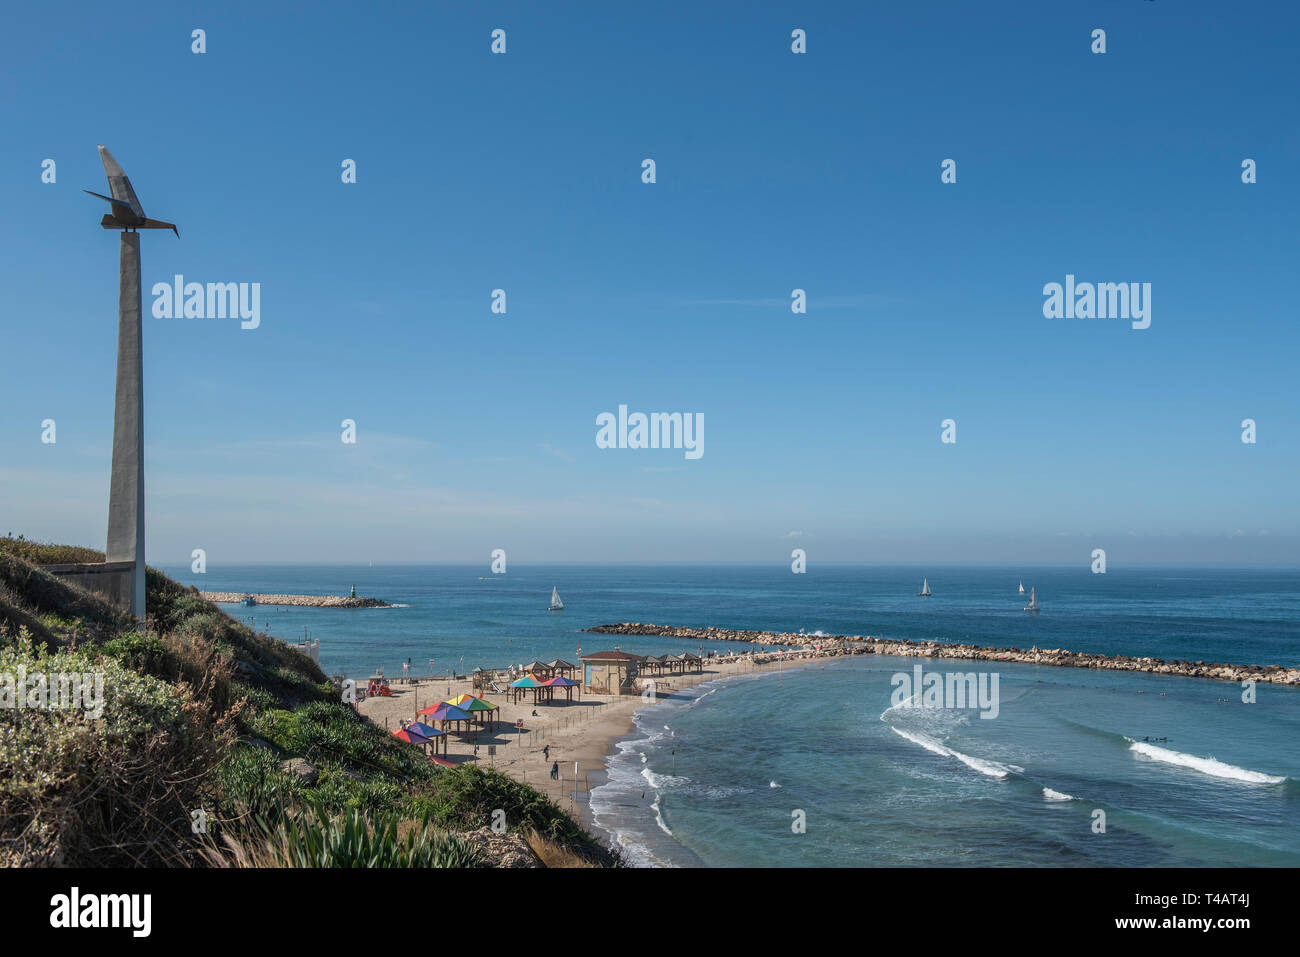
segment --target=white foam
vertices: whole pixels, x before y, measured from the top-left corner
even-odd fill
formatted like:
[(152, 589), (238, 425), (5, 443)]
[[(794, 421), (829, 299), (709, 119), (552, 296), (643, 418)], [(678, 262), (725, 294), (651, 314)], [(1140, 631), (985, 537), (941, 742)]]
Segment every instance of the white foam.
[(782, 787), (775, 780), (769, 781), (769, 788), (776, 789)]
[(661, 775), (656, 773), (647, 766), (641, 769), (641, 776), (657, 791), (669, 787), (680, 786), (689, 783), (689, 778), (670, 775)]
[(885, 716), (897, 708), (909, 707), (911, 702), (918, 698), (922, 692), (918, 691), (914, 695), (887, 708), (881, 713), (880, 718), (884, 722)]
[(1191, 769), (1207, 775), (1223, 779), (1259, 784), (1279, 784), (1286, 780), (1286, 776), (1275, 776), (1260, 772), (1242, 768), (1219, 761), (1211, 756), (1204, 758), (1186, 754), (1128, 738), (1131, 750), (1157, 761)]
[(938, 755), (954, 758), (981, 774), (998, 779), (1005, 779), (1012, 772), (1013, 768), (958, 752), (927, 736), (908, 732), (891, 725), (891, 729), (902, 737)]
[(1076, 800), (1073, 796), (1060, 792), (1047, 787), (1043, 787), (1042, 792), (1045, 799), (1049, 801), (1067, 801)]
[(710, 785), (692, 785), (685, 789), (689, 793), (713, 800), (719, 800), (740, 795), (753, 793), (753, 789), (745, 787)]
[(670, 837), (673, 836), (672, 832), (665, 823), (662, 816), (660, 806), (657, 798), (651, 805), (654, 812), (656, 823), (663, 832)]
[(632, 839), (626, 834), (619, 832), (614, 837), (624, 852), (625, 860), (634, 866), (643, 867), (669, 867), (674, 865), (659, 858), (645, 845)]

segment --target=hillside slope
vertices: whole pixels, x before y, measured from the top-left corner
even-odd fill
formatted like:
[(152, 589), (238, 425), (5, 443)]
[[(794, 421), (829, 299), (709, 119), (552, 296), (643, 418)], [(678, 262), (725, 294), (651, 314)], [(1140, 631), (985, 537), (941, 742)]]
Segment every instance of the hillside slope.
[(95, 561), (94, 550), (45, 545), (0, 537), (0, 678), (27, 675), (28, 695), (35, 675), (102, 674), (104, 706), (98, 718), (81, 709), (34, 707), (22, 700), (0, 708), (0, 865), (129, 865), (162, 866), (321, 865), (492, 866), (498, 836), (483, 830), (502, 809), (509, 832), (526, 838), (544, 859), (608, 866), (619, 862), (556, 806), (532, 788), (471, 764), (450, 770), (432, 765), (421, 752), (372, 725), (340, 701), (340, 689), (300, 650), (249, 628), (153, 568), (147, 571), (147, 628), (97, 596), (45, 573), (32, 562)]

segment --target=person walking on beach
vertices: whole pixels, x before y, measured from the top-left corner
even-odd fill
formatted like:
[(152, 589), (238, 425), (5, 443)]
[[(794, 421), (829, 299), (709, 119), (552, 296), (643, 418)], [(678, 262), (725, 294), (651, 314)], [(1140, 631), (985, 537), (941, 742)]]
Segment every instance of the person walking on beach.
[(544, 760), (550, 760), (549, 755), (549, 745), (545, 745), (543, 749), (544, 755)]
[(558, 761), (552, 763), (552, 767), (550, 772), (550, 776), (552, 780), (557, 780), (559, 774)]

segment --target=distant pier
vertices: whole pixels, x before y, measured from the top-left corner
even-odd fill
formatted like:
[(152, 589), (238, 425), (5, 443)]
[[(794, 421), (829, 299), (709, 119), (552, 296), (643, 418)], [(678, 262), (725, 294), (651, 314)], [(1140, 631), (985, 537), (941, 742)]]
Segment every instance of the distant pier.
[(365, 597), (268, 594), (221, 592), (200, 592), (203, 598), (211, 602), (239, 604), (251, 596), (257, 605), (292, 606), (334, 608), (361, 608), (392, 607), (390, 603), (378, 599)]

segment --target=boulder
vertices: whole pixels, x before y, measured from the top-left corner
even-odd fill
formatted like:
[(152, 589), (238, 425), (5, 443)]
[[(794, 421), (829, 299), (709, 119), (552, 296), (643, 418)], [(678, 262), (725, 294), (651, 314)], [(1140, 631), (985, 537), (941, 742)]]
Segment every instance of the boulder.
[(486, 826), (473, 831), (465, 832), (462, 836), (477, 847), (484, 856), (486, 866), (494, 868), (540, 868), (544, 866), (527, 841), (517, 834), (497, 834)]
[(309, 762), (302, 758), (285, 759), (281, 764), (281, 770), (287, 774), (296, 775), (305, 786), (312, 786), (317, 782), (319, 775), (317, 768)]

